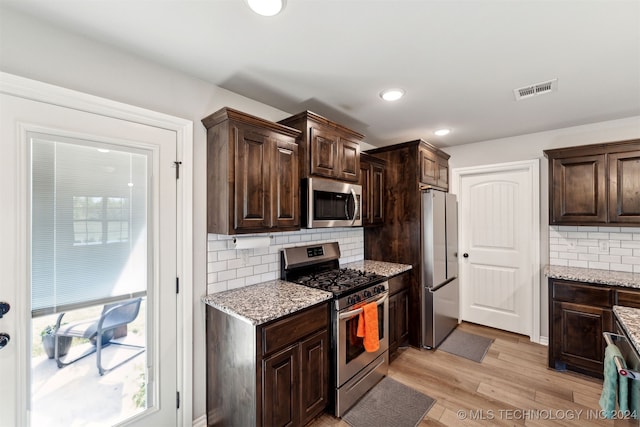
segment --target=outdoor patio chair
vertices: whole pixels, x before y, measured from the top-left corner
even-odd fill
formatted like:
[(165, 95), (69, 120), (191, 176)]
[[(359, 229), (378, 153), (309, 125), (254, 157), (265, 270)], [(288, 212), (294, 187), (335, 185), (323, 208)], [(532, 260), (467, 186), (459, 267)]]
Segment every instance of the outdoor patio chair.
[[(55, 344), (55, 359), (59, 368), (69, 365), (93, 353), (97, 353), (97, 366), (100, 376), (105, 373), (125, 363), (145, 351), (144, 346), (121, 343), (113, 341), (114, 329), (131, 323), (138, 315), (142, 298), (137, 298), (105, 305), (100, 318), (68, 324), (60, 325), (65, 312), (59, 315), (56, 323)], [(95, 342), (94, 346), (71, 360), (62, 360), (59, 354), (58, 341), (59, 337), (85, 338)], [(131, 356), (108, 369), (103, 367), (101, 361), (101, 353), (103, 348), (112, 344), (141, 350)]]

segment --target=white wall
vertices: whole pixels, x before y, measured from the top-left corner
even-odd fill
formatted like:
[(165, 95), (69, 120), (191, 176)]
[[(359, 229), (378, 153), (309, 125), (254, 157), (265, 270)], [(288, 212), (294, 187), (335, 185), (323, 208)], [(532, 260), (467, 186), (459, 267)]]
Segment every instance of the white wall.
[(0, 70), (6, 72), (187, 119), (194, 121), (194, 162), (193, 166), (194, 232), (194, 252), (193, 275), (194, 280), (193, 323), (193, 419), (204, 416), (206, 407), (205, 393), (205, 355), (204, 306), (199, 298), (207, 292), (206, 174), (206, 130), (199, 120), (226, 105), (269, 120), (280, 120), (290, 114), (243, 97), (207, 83), (88, 39), (50, 26), (5, 9), (0, 4)]
[[(513, 137), (443, 148), (443, 150), (451, 155), (450, 162), (451, 169), (466, 167), (535, 159), (540, 159), (540, 202), (541, 270), (550, 260), (549, 252), (548, 177), (548, 163), (542, 150), (565, 147), (617, 141), (640, 138), (640, 115), (629, 118), (596, 123)], [(541, 321), (540, 330), (542, 336), (548, 336), (548, 296), (546, 278), (541, 273)]]

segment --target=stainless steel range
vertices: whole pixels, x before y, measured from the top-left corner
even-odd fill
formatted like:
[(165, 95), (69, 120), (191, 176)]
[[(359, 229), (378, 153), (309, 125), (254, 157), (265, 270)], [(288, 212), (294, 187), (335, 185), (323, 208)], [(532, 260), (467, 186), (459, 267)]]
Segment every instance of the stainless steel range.
[[(388, 284), (384, 276), (352, 269), (339, 268), (340, 249), (337, 242), (332, 242), (298, 247), (286, 248), (281, 252), (281, 277), (285, 280), (331, 292), (335, 295), (332, 303), (331, 348), (331, 387), (333, 391), (333, 404), (335, 416), (340, 417), (386, 374), (388, 369)], [(364, 347), (362, 338), (357, 336), (358, 319), (363, 310), (362, 306), (375, 301), (378, 309), (378, 327), (379, 349), (374, 352), (367, 352)]]

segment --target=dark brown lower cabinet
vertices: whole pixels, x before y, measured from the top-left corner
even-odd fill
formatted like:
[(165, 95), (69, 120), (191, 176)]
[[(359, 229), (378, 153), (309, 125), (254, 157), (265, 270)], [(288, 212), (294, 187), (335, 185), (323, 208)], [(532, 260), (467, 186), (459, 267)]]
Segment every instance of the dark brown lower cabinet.
[(329, 313), (327, 302), (259, 326), (255, 326), (207, 305), (207, 426), (303, 426), (324, 410), (328, 403), (329, 337), (328, 333)]
[(554, 340), (552, 346), (554, 350), (552, 357), (554, 368), (559, 369), (573, 368), (573, 370), (582, 371), (602, 378), (603, 371), (604, 349), (605, 345), (602, 333), (613, 330), (613, 316), (611, 310), (602, 308), (564, 302), (553, 302), (553, 318)]
[(613, 305), (624, 305), (633, 306), (640, 303), (640, 291), (628, 288), (569, 281), (550, 278), (549, 283), (549, 321), (550, 325), (549, 338), (549, 367), (561, 370), (568, 369), (599, 378), (603, 378), (603, 363), (606, 344), (603, 337), (603, 332), (614, 331), (614, 318), (612, 310)]
[(394, 277), (389, 280), (390, 295), (389, 298), (389, 356), (391, 361), (395, 358), (397, 349), (401, 345), (407, 344), (409, 336), (409, 299), (408, 282), (407, 273)]

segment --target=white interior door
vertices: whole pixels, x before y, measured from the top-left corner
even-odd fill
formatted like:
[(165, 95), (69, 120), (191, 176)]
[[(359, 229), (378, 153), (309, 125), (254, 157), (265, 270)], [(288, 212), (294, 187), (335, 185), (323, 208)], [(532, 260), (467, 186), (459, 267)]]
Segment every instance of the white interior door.
[[(537, 269), (532, 261), (537, 257), (535, 247), (538, 205), (535, 204), (537, 183), (531, 163), (523, 165), (503, 166), (478, 170), (458, 170), (458, 195), (460, 215), (460, 243), (461, 319), (468, 321), (530, 336), (533, 335), (533, 317)], [(537, 174), (537, 161), (534, 168)]]
[[(5, 164), (0, 170), (0, 185), (2, 200), (0, 207), (0, 228), (2, 237), (0, 253), (0, 300), (10, 303), (12, 309), (0, 319), (0, 331), (10, 335), (10, 341), (0, 351), (0, 378), (4, 379), (0, 397), (1, 425), (42, 425), (50, 420), (33, 414), (33, 364), (31, 328), (34, 323), (31, 286), (35, 269), (32, 242), (33, 234), (47, 231), (41, 228), (35, 231), (32, 226), (32, 172), (33, 148), (34, 134), (45, 145), (61, 141), (89, 150), (116, 151), (124, 155), (133, 153), (144, 166), (145, 175), (141, 178), (149, 193), (144, 197), (146, 224), (142, 233), (144, 240), (137, 238), (132, 244), (143, 241), (143, 247), (134, 248), (125, 264), (142, 264), (144, 290), (135, 291), (145, 296), (146, 307), (144, 311), (145, 351), (139, 359), (144, 366), (143, 408), (135, 414), (115, 421), (92, 419), (91, 408), (100, 397), (85, 394), (71, 400), (67, 394), (60, 394), (58, 408), (60, 412), (74, 412), (81, 421), (59, 421), (71, 425), (110, 425), (114, 424), (164, 426), (179, 425), (176, 406), (178, 368), (176, 287), (177, 267), (176, 173), (173, 167), (177, 150), (176, 133), (173, 131), (4, 94), (0, 94), (0, 155)], [(125, 242), (132, 235), (125, 215), (114, 218), (110, 212), (102, 243)], [(96, 220), (90, 216), (75, 218), (75, 246), (97, 244), (93, 239), (95, 233), (88, 225), (79, 233), (83, 220)], [(106, 381), (106, 387), (113, 387), (108, 382), (121, 367), (100, 377), (94, 363), (86, 373), (97, 381)], [(118, 212), (123, 212), (124, 200), (116, 197), (107, 201), (118, 206)], [(77, 198), (78, 206), (88, 203), (85, 194)], [(114, 405), (112, 399), (97, 404), (103, 406)], [(71, 375), (71, 367), (64, 367), (65, 376)], [(122, 285), (124, 273), (116, 280), (118, 286)], [(79, 166), (85, 161), (79, 156)], [(94, 354), (85, 359), (96, 359)], [(93, 286), (89, 279), (86, 286)]]

